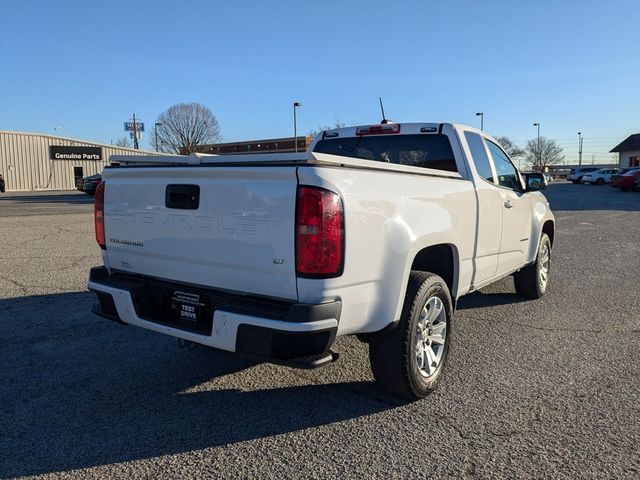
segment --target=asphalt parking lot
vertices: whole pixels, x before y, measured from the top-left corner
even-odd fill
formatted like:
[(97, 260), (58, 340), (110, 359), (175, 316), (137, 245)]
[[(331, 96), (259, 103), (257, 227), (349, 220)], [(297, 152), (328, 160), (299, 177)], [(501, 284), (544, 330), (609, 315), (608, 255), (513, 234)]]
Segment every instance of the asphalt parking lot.
[(254, 363), (231, 354), (204, 348), (182, 350), (173, 338), (110, 322), (89, 313), (95, 297), (84, 289), (89, 268), (101, 262), (94, 242), (91, 198), (79, 193), (0, 195), (0, 477), (39, 475), (61, 477), (148, 477), (207, 476), (227, 478), (385, 478), (442, 476), (492, 478), (639, 478), (640, 466), (640, 193), (623, 193), (610, 188), (557, 183), (546, 191), (558, 219), (549, 292), (541, 301), (528, 301), (516, 296), (510, 277), (461, 300), (447, 370), (438, 390), (425, 400), (407, 404), (376, 389), (369, 372), (367, 347), (351, 337), (337, 341), (340, 361), (314, 372)]

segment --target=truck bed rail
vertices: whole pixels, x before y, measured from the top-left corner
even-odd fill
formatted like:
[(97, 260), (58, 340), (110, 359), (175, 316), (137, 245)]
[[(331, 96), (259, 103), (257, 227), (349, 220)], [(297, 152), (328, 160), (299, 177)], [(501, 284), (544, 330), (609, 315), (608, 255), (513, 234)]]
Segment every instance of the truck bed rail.
[(219, 155), (195, 153), (188, 155), (162, 155), (158, 156), (114, 155), (110, 156), (110, 162), (122, 165), (194, 165), (217, 164), (242, 164), (306, 162), (310, 158), (308, 152), (302, 152), (298, 153), (263, 153), (251, 154)]

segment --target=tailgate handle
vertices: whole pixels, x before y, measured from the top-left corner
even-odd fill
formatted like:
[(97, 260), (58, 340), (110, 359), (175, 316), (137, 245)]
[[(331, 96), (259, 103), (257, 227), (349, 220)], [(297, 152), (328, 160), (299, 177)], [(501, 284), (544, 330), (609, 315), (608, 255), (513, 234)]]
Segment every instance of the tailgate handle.
[(174, 184), (166, 186), (165, 205), (167, 208), (178, 209), (199, 209), (199, 204), (200, 189), (199, 185), (190, 185)]

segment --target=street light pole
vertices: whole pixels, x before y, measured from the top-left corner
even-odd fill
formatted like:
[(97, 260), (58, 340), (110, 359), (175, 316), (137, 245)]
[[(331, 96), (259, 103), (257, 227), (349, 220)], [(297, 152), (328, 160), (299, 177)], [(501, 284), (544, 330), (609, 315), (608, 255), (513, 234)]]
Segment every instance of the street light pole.
[(297, 137), (297, 125), (296, 108), (302, 106), (301, 102), (297, 101), (293, 101), (293, 112), (294, 134), (294, 148), (296, 153), (298, 152)]
[(583, 164), (582, 163), (582, 149), (583, 141), (581, 132), (578, 132), (578, 137), (579, 143), (578, 147), (579, 161), (579, 165)]
[(540, 141), (540, 124), (538, 123), (532, 123), (534, 124), (532, 125), (537, 127), (537, 156), (536, 154), (537, 159), (538, 167), (541, 168), (541, 162)]
[(476, 116), (480, 116), (481, 122), (481, 128), (482, 132), (484, 130), (483, 126), (484, 112), (478, 112), (477, 111)]
[(162, 126), (162, 123), (155, 122), (157, 123), (154, 124), (155, 140), (155, 144), (156, 152), (158, 152), (159, 151), (158, 146), (158, 133), (157, 131), (159, 126)]

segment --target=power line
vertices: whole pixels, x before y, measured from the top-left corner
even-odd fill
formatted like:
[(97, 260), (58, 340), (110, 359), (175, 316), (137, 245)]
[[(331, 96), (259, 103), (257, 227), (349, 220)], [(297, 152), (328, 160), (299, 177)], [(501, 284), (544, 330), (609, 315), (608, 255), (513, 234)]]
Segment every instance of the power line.
[[(590, 139), (593, 140), (604, 140), (617, 139), (621, 139), (621, 137), (585, 137), (585, 141)], [(557, 137), (559, 138), (555, 138), (555, 140), (566, 140), (568, 141), (573, 140), (577, 142), (577, 136), (576, 138), (572, 137)], [(516, 139), (518, 140), (510, 139), (513, 141), (523, 141), (523, 139)]]

